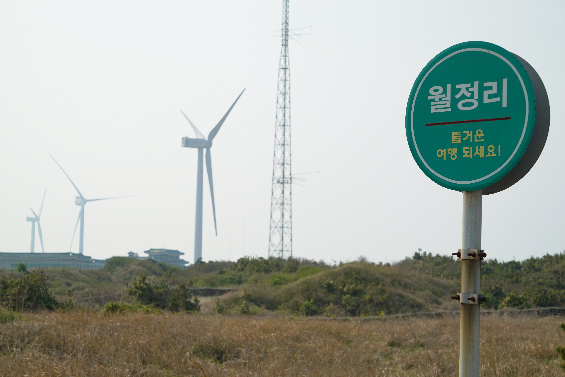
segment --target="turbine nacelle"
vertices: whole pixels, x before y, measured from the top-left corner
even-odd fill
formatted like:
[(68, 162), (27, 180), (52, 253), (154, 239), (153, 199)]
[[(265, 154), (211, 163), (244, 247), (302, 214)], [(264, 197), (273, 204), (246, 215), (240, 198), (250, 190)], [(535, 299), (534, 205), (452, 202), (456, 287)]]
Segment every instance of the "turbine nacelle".
[(183, 137), (182, 140), (182, 147), (195, 148), (209, 148), (212, 146), (212, 142), (208, 140), (200, 138), (195, 138)]
[(37, 214), (31, 207), (29, 208), (32, 213), (34, 217), (27, 216), (27, 221), (32, 223), (31, 241), (31, 245), (30, 252), (33, 253), (35, 252), (34, 246), (35, 244), (35, 230), (37, 225), (37, 227), (40, 239), (42, 250), (44, 252), (42, 233), (40, 218), (45, 197), (46, 192), (45, 190), (44, 194), (39, 211)]
[(202, 256), (202, 186), (203, 164), (203, 149), (206, 149), (206, 166), (210, 189), (215, 230), (217, 236), (217, 231), (212, 171), (211, 152), (212, 142), (231, 111), (245, 90), (244, 89), (223, 117), (211, 131), (207, 138), (203, 135), (189, 118), (181, 111), (183, 115), (189, 123), (196, 135), (196, 138), (182, 137), (182, 147), (195, 148), (199, 150), (198, 157), (197, 191), (196, 206), (195, 241), (194, 260), (195, 264)]
[[(84, 227), (84, 206), (89, 202), (120, 198), (122, 197), (95, 198), (97, 199), (86, 199), (79, 190), (70, 177), (52, 155), (50, 155), (54, 161), (60, 168), (78, 193), (75, 200), (75, 205), (81, 206), (75, 227), (75, 228), (71, 242), (71, 248), (74, 238), (79, 222), (81, 223), (80, 232), (79, 254), (83, 254)], [(39, 228), (39, 233), (41, 238), (41, 230), (39, 220), (41, 214), (41, 210), (39, 216), (37, 216)], [(35, 214), (35, 212), (31, 211)]]

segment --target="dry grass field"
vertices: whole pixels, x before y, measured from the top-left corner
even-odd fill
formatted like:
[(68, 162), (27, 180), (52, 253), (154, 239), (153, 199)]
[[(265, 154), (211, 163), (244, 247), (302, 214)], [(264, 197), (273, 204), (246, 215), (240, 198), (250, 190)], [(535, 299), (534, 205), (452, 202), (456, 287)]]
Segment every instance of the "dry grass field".
[[(27, 313), (23, 319), (0, 326), (0, 376), (291, 376), (456, 376), (458, 360), (458, 318), (431, 319), (355, 320), (342, 321), (291, 317), (225, 316), (172, 314), (152, 315), (137, 313), (108, 316), (92, 311)], [(513, 318), (493, 316), (481, 319), (481, 376), (564, 376), (555, 348), (565, 344), (565, 338), (557, 328), (565, 319), (561, 317), (534, 318), (530, 317)]]

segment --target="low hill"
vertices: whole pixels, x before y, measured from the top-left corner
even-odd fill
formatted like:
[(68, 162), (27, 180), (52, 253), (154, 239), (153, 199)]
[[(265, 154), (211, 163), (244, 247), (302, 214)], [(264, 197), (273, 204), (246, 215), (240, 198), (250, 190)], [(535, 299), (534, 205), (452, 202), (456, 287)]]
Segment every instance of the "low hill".
[[(299, 259), (286, 260), (241, 258), (236, 262), (212, 262), (193, 265), (186, 269), (181, 269), (153, 261), (119, 257), (110, 258), (102, 270), (81, 270), (69, 268), (55, 268), (46, 270), (53, 293), (63, 300), (70, 291), (74, 301), (87, 306), (103, 305), (111, 301), (128, 301), (123, 289), (134, 277), (143, 274), (152, 279), (169, 279), (174, 285), (184, 284), (193, 288), (237, 288), (237, 292), (219, 297), (215, 301), (215, 311), (220, 312), (265, 313), (270, 311), (301, 313), (306, 315), (349, 316), (367, 316), (425, 311), (456, 310), (459, 305), (449, 297), (459, 291), (460, 262), (454, 258), (419, 251), (412, 257), (395, 264), (374, 264), (363, 260), (337, 265)], [(500, 309), (505, 307), (522, 308), (565, 306), (565, 253), (520, 261), (500, 262), (488, 259), (482, 263), (482, 293), (488, 298), (484, 308)], [(0, 270), (0, 276), (18, 276), (19, 272)]]

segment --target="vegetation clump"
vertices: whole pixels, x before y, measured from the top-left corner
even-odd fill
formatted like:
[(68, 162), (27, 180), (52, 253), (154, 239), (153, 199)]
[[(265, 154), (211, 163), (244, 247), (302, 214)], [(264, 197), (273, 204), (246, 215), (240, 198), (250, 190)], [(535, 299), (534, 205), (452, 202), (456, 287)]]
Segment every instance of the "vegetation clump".
[(16, 270), (21, 273), (23, 274), (27, 273), (27, 267), (23, 262), (19, 262), (21, 263), (18, 263)]
[(0, 324), (4, 324), (18, 320), (23, 318), (23, 317), (20, 313), (7, 309), (1, 309), (0, 307)]
[(10, 277), (0, 277), (0, 306), (17, 311), (30, 311), (42, 309), (53, 310), (59, 307), (59, 303), (55, 297), (51, 293), (48, 282), (48, 276), (42, 271), (34, 271), (17, 279)]
[(131, 313), (140, 312), (147, 314), (161, 314), (164, 312), (160, 309), (156, 308), (152, 305), (134, 305), (126, 303), (110, 302), (104, 306), (104, 314), (106, 315)]
[(154, 279), (148, 278), (146, 274), (142, 274), (133, 278), (131, 282), (127, 284), (125, 290), (127, 295), (143, 305), (151, 305), (159, 309), (166, 309), (175, 312), (181, 311), (192, 312), (200, 311), (200, 306), (198, 298), (193, 296), (186, 284), (181, 284), (175, 287), (171, 285), (171, 279), (167, 275), (159, 279)]

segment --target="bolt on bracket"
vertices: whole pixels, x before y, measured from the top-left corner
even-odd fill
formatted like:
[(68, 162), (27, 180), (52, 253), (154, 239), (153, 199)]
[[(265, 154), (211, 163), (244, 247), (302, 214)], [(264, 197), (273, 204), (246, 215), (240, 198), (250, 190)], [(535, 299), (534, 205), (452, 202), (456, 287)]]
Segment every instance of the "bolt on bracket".
[(451, 254), (458, 257), (458, 259), (465, 260), (474, 260), (478, 259), (483, 260), (488, 255), (483, 251), (485, 250), (471, 249), (458, 249), (458, 253), (453, 253)]
[(456, 299), (459, 303), (464, 304), (469, 304), (471, 305), (476, 304), (480, 304), (486, 302), (486, 298), (481, 295), (482, 294), (464, 293), (458, 293), (457, 295), (451, 296), (452, 299)]

